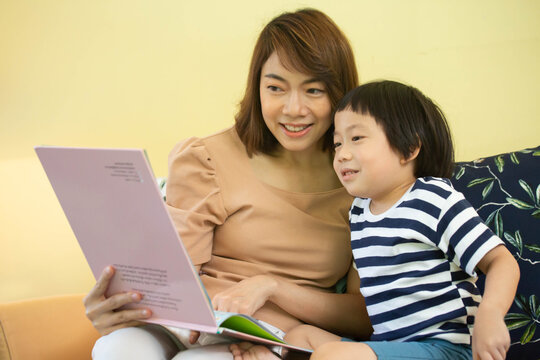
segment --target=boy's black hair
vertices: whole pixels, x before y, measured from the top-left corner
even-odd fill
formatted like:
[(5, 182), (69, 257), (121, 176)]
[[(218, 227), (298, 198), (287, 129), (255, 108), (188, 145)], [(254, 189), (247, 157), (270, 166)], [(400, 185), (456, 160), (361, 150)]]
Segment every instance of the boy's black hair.
[(356, 113), (371, 115), (383, 129), (391, 146), (407, 159), (417, 147), (421, 147), (415, 162), (414, 176), (418, 177), (433, 176), (451, 178), (454, 166), (454, 153), (452, 140), (449, 127), (445, 117), (440, 108), (430, 99), (424, 95), (416, 88), (398, 82), (385, 80), (367, 83), (348, 92), (337, 105), (336, 112), (351, 110)]

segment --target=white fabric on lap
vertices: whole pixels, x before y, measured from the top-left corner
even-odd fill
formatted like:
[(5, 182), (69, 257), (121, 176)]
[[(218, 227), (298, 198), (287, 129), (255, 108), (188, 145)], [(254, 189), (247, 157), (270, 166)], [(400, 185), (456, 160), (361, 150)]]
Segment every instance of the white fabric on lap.
[(139, 327), (131, 327), (117, 330), (108, 335), (99, 338), (95, 344), (92, 353), (92, 360), (167, 360), (171, 359), (178, 360), (194, 360), (201, 359), (224, 360), (232, 360), (233, 357), (229, 350), (230, 340), (222, 336), (207, 334), (202, 333), (197, 343), (192, 345), (188, 342), (190, 330), (177, 328), (169, 328), (186, 347), (192, 347), (190, 349), (179, 352), (178, 346), (174, 343), (164, 329), (157, 326), (150, 325)]
[(165, 332), (160, 331), (156, 328), (136, 327), (130, 327), (117, 330), (109, 334), (98, 339), (95, 344), (92, 353), (92, 360), (167, 360), (172, 358), (178, 351), (177, 347)]
[(211, 345), (198, 347), (183, 351), (177, 354), (172, 360), (205, 360), (209, 359), (214, 360), (233, 360), (233, 356), (229, 349), (229, 344), (218, 344), (216, 345)]

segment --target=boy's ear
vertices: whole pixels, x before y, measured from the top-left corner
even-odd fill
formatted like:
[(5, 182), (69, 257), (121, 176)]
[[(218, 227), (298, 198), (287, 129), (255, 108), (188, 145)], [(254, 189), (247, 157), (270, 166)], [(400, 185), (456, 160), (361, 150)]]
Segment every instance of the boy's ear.
[(408, 157), (406, 159), (405, 157), (401, 159), (401, 162), (403, 165), (414, 160), (418, 157), (422, 145), (420, 142), (417, 147), (411, 148), (411, 150)]

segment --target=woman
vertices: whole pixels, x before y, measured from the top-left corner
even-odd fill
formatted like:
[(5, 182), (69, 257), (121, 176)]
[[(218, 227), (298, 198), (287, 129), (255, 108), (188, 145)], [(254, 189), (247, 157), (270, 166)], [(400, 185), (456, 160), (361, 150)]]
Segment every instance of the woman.
[[(285, 331), (304, 322), (354, 337), (367, 336), (371, 330), (361, 295), (356, 294), (336, 294), (332, 291), (338, 280), (348, 274), (351, 267), (351, 257), (348, 239), (348, 212), (352, 199), (341, 185), (332, 168), (332, 112), (339, 99), (357, 84), (357, 74), (350, 45), (337, 26), (324, 14), (316, 10), (307, 9), (277, 16), (262, 30), (254, 50), (246, 89), (234, 127), (205, 138), (192, 138), (179, 143), (170, 154), (167, 199), (170, 213), (216, 310), (246, 313)], [(139, 301), (141, 293), (116, 294), (106, 299), (103, 295), (114, 272), (108, 268), (85, 299), (87, 315), (103, 336), (96, 344), (93, 355), (95, 359), (121, 358), (169, 359), (178, 351), (163, 329), (152, 326), (133, 327), (151, 315), (148, 309), (115, 311), (122, 305)], [(202, 350), (205, 358), (232, 358), (225, 345), (213, 348), (219, 353), (210, 356), (208, 346)], [(349, 281), (357, 282), (356, 272), (352, 271)], [(191, 350), (179, 354), (175, 359), (186, 356)], [(191, 343), (196, 340), (197, 334), (192, 334)]]

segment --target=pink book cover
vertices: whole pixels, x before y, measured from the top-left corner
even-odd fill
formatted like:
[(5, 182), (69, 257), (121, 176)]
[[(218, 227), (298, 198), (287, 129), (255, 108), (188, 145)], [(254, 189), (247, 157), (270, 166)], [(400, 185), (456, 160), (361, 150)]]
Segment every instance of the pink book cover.
[(140, 291), (145, 297), (140, 304), (151, 307), (154, 317), (148, 321), (215, 333), (217, 328), (212, 308), (184, 247), (169, 215), (144, 151), (139, 149), (106, 149), (51, 147), (36, 147), (35, 149), (72, 229), (96, 279), (107, 265), (112, 265), (117, 269), (109, 290), (110, 294), (132, 290)]
[[(135, 290), (143, 294), (145, 298), (137, 305), (127, 305), (133, 308), (142, 305), (149, 307), (154, 315), (148, 322), (185, 328), (211, 333), (221, 333), (248, 340), (283, 346), (292, 350), (305, 351), (275, 339), (273, 331), (264, 331), (272, 334), (269, 340), (240, 332), (219, 327), (212, 306), (171, 219), (144, 151), (140, 149), (115, 149), (36, 146), (35, 150), (96, 280), (106, 266), (113, 265), (117, 270), (108, 290), (108, 294)], [(258, 321), (240, 314), (241, 318), (250, 318), (258, 327), (265, 328)]]

